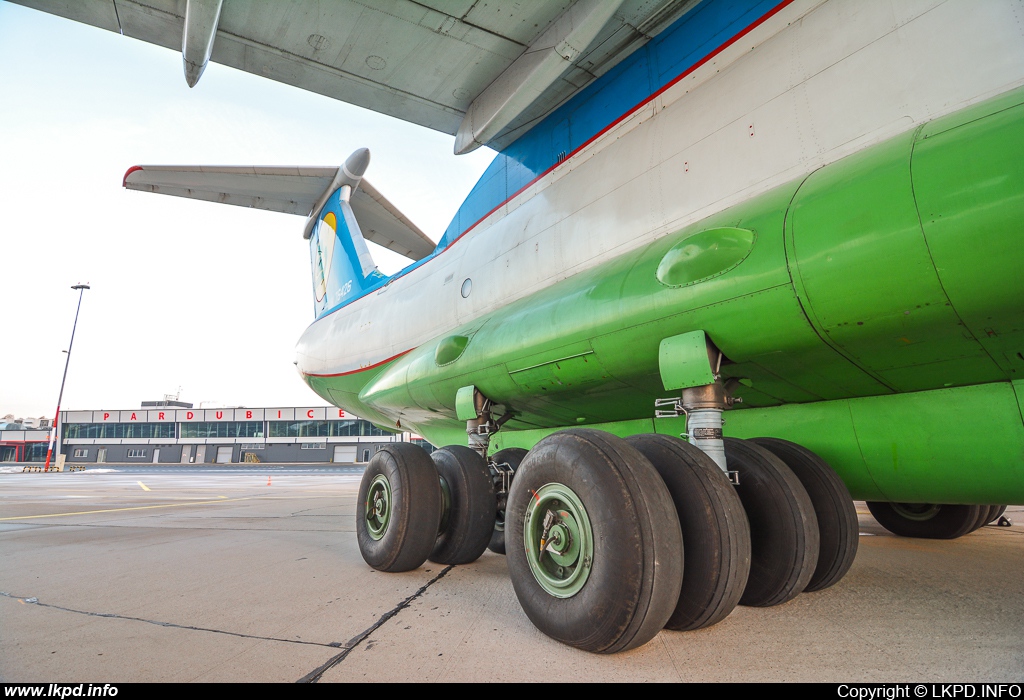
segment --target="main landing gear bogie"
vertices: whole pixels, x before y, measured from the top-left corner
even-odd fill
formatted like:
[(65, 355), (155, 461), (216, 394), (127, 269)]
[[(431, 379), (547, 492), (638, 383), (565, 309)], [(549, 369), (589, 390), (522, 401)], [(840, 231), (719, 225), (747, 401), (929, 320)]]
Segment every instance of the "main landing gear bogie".
[(465, 564), (476, 560), (487, 547), (495, 521), (496, 499), (491, 477), (483, 458), (465, 446), (449, 446), (428, 455), (422, 448), (408, 443), (397, 443), (380, 449), (367, 464), (359, 490), (356, 524), (357, 538), (361, 555), (370, 566), (380, 571), (401, 572), (419, 568), (427, 559), (442, 564)]
[(737, 486), (708, 454), (680, 438), (650, 434), (623, 439), (595, 429), (567, 429), (546, 437), (528, 452), (514, 448), (498, 451), (486, 464), (478, 452), (463, 446), (444, 447), (430, 456), (412, 444), (384, 447), (368, 465), (361, 487), (357, 530), (361, 554), (372, 567), (385, 571), (408, 571), (429, 560), (446, 565), (473, 562), (487, 548), (506, 552), (510, 578), (524, 612), (539, 629), (555, 639), (591, 652), (610, 653), (636, 648), (653, 638), (661, 629), (698, 630), (722, 621), (739, 604), (766, 606), (786, 602), (805, 590), (818, 590), (834, 584), (848, 571), (857, 549), (856, 515), (846, 487), (822, 460), (800, 446), (777, 440), (725, 440), (730, 469), (739, 474)]
[(875, 520), (886, 529), (899, 536), (915, 538), (936, 539), (955, 539), (975, 531), (986, 525), (996, 522), (1001, 525), (1005, 519), (1001, 517), (1007, 506), (917, 503), (873, 502), (868, 501), (867, 506)]

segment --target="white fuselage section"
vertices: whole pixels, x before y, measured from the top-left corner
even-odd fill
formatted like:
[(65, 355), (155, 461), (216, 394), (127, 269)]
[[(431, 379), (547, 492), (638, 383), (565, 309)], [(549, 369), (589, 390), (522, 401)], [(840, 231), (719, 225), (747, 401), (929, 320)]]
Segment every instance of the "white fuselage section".
[[(1017, 0), (796, 0), (711, 60), (634, 111), (491, 214), (439, 255), (380, 289), (314, 322), (298, 341), (296, 366), (305, 375), (325, 375), (351, 372), (380, 363), (554, 283), (923, 122), (1024, 84), (1024, 2)], [(465, 279), (472, 279), (472, 291), (465, 299), (460, 293)]]

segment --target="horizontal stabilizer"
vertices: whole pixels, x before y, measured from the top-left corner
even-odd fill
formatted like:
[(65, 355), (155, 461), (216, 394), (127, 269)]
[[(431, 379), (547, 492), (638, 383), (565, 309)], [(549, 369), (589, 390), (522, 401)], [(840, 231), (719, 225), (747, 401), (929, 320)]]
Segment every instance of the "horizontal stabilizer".
[[(133, 166), (125, 175), (123, 186), (128, 189), (176, 196), (305, 216), (309, 216), (339, 175), (339, 167), (269, 166), (147, 166)], [(419, 260), (433, 252), (436, 244), (363, 178), (351, 197), (351, 206), (366, 239), (414, 260)]]

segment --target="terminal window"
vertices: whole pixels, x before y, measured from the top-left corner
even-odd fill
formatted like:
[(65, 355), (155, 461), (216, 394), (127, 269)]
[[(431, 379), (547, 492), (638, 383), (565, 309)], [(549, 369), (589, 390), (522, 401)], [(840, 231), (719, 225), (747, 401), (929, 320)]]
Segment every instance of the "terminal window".
[(269, 437), (332, 437), (355, 436), (384, 436), (390, 434), (364, 420), (333, 420), (329, 421), (307, 420), (299, 421), (269, 421)]
[(263, 438), (263, 421), (224, 421), (222, 422), (197, 422), (180, 424), (181, 438)]
[(127, 449), (127, 458), (145, 458), (146, 456), (147, 450), (143, 449)]
[(64, 438), (77, 439), (87, 438), (96, 439), (147, 438), (175, 439), (175, 425), (171, 423), (72, 423), (65, 425)]
[(88, 449), (76, 448), (73, 455), (76, 458), (83, 458), (88, 456)]

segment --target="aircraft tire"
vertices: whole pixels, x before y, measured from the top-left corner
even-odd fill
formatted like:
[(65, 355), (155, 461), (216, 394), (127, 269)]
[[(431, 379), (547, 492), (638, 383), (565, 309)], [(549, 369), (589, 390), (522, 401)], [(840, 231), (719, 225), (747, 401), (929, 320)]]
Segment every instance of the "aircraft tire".
[[(505, 521), (505, 508), (499, 503), (493, 530), (488, 546), (488, 550), (502, 555), (506, 554), (504, 525)], [(498, 464), (508, 464), (514, 474), (527, 454), (527, 450), (520, 448), (505, 448), (492, 455), (492, 460)]]
[(997, 507), (990, 515), (986, 524), (987, 525), (997, 521), (1005, 512), (1007, 507), (1006, 505), (995, 506)]
[(746, 585), (750, 569), (751, 552), (749, 524), (742, 503), (725, 474), (710, 457), (693, 445), (673, 435), (643, 434), (625, 439), (650, 461), (665, 482), (673, 499), (679, 519), (684, 543), (684, 575), (676, 607), (665, 628), (685, 632), (711, 626), (728, 616), (737, 605)]
[(981, 505), (979, 508), (979, 514), (977, 519), (969, 532), (974, 532), (986, 525), (990, 521), (989, 516), (995, 513), (998, 508), (996, 505)]
[[(528, 618), (546, 635), (579, 649), (600, 653), (613, 653), (638, 647), (653, 638), (664, 626), (676, 607), (683, 575), (683, 540), (671, 495), (652, 464), (624, 440), (603, 431), (570, 428), (541, 439), (521, 463), (509, 495), (506, 517), (507, 542), (523, 544), (508, 547), (507, 561), (514, 590)], [(540, 547), (545, 529), (549, 532), (544, 549)]]
[(978, 519), (981, 506), (971, 505), (891, 503), (867, 501), (867, 505), (872, 515), (879, 524), (894, 534), (905, 537), (935, 539), (955, 539), (969, 532)]
[(374, 569), (386, 572), (401, 572), (416, 569), (425, 562), (434, 545), (441, 513), (441, 493), (434, 463), (422, 448), (408, 443), (396, 443), (385, 446), (375, 453), (368, 464), (361, 481), (357, 503), (356, 522), (357, 541), (363, 559)]
[(818, 563), (804, 592), (818, 591), (832, 586), (844, 577), (851, 567), (856, 556), (859, 544), (859, 525), (856, 510), (848, 488), (835, 471), (821, 457), (799, 444), (775, 438), (757, 438), (751, 441), (770, 451), (790, 468), (805, 488), (812, 502), (819, 529), (819, 543)]
[(496, 499), (492, 477), (482, 456), (467, 446), (453, 445), (435, 451), (431, 455), (439, 477), (444, 480), (442, 487), (442, 516), (435, 543), (428, 557), (433, 562), (445, 565), (465, 564), (476, 560), (487, 548), (495, 522), (496, 512)]
[(730, 469), (738, 472), (739, 481), (736, 489), (750, 522), (751, 538), (751, 571), (740, 604), (750, 606), (765, 607), (786, 603), (806, 588), (816, 568), (819, 548), (819, 530), (813, 504), (806, 490), (791, 469), (771, 452), (748, 440), (724, 438), (726, 457)]

